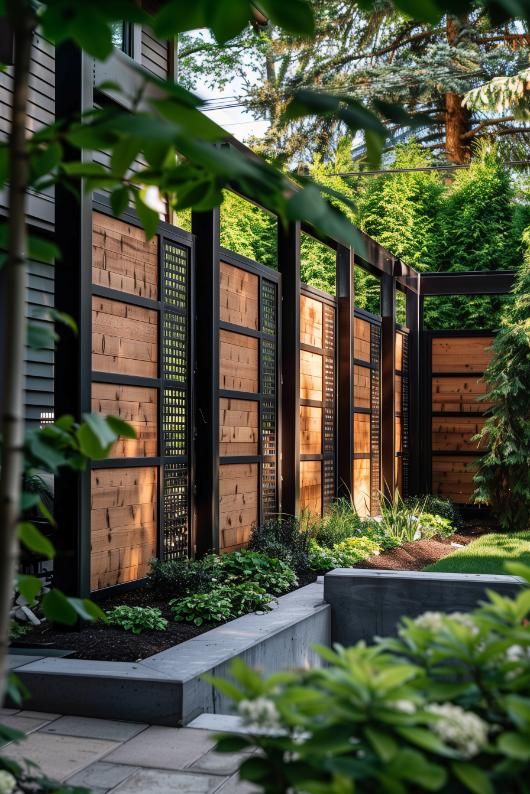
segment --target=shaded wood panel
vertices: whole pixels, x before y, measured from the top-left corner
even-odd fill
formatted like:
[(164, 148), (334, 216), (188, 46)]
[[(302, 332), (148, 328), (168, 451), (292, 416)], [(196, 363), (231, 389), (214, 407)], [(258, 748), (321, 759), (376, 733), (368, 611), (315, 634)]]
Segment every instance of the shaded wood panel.
[(255, 462), (250, 464), (229, 464), (221, 465), (219, 469), (219, 509), (220, 547), (221, 551), (232, 551), (242, 547), (249, 541), (252, 526), (258, 521), (258, 466)]
[(309, 455), (322, 454), (322, 408), (310, 406), (300, 406), (300, 453)]
[(398, 332), (397, 332), (395, 336), (395, 368), (401, 371), (403, 368), (403, 334)]
[(259, 281), (257, 276), (225, 262), (220, 262), (220, 321), (229, 323), (249, 328), (255, 330), (259, 329), (259, 308), (258, 291)]
[(401, 417), (395, 417), (395, 454), (403, 452), (402, 433), (402, 421)]
[(355, 509), (361, 516), (366, 516), (370, 515), (371, 491), (371, 477), (370, 473), (371, 467), (371, 463), (370, 459), (355, 459), (353, 462), (353, 498)]
[(219, 405), (219, 452), (220, 456), (244, 455), (258, 455), (259, 428), (258, 409), (259, 405), (257, 401), (220, 398)]
[(167, 79), (169, 75), (169, 63), (168, 42), (159, 40), (148, 27), (142, 27), (141, 54), (141, 58), (142, 66), (157, 77), (161, 79)]
[(401, 457), (396, 457), (395, 466), (395, 489), (400, 493), (398, 494), (403, 495), (403, 461)]
[(302, 344), (306, 344), (318, 348), (322, 348), (323, 342), (323, 303), (305, 295), (300, 295), (300, 340)]
[(369, 454), (371, 449), (371, 418), (369, 414), (355, 413), (353, 418), (354, 450), (355, 455), (364, 453)]
[(473, 478), (477, 465), (478, 458), (451, 456), (437, 456), (433, 459), (432, 470), (432, 487), (433, 493), (449, 498), (455, 502), (461, 504), (471, 503), (475, 488)]
[(435, 417), (432, 421), (432, 450), (437, 451), (474, 451), (480, 448), (477, 442), (471, 440), (474, 435), (479, 432), (483, 425), (485, 420), (482, 418), (460, 417), (453, 418)]
[(357, 365), (354, 365), (353, 382), (353, 402), (355, 407), (369, 409), (371, 406), (371, 369)]
[(99, 213), (93, 213), (92, 278), (94, 284), (122, 291), (154, 300), (158, 300), (158, 236), (147, 242), (143, 231), (131, 225)]
[(487, 385), (482, 378), (472, 377), (432, 377), (432, 410), (436, 412), (457, 412), (462, 413), (484, 411), (491, 407), (492, 403), (478, 400), (487, 392)]
[(258, 392), (259, 376), (259, 366), (258, 339), (225, 330), (220, 330), (219, 336), (220, 340), (220, 389), (254, 392)]
[(480, 373), (485, 370), (491, 358), (490, 348), (494, 337), (435, 337), (432, 341), (432, 372), (473, 372)]
[(158, 312), (148, 309), (108, 299), (93, 297), (92, 302), (92, 370), (102, 372), (110, 372), (147, 377), (158, 377), (158, 349), (157, 345), (158, 331)]
[(143, 578), (148, 574), (149, 562), (157, 553), (157, 513), (158, 475), (156, 467), (137, 467), (93, 470), (91, 474), (91, 589), (95, 591), (118, 584)]
[(140, 457), (153, 457), (157, 455), (158, 449), (157, 422), (157, 389), (110, 384), (94, 382), (92, 386), (92, 412), (108, 416), (113, 416), (128, 422), (136, 432), (136, 439), (120, 438), (113, 446), (108, 457), (115, 458)]
[(322, 511), (322, 465), (321, 461), (301, 461), (300, 468), (300, 508), (313, 514), (321, 515)]
[(395, 413), (399, 415), (402, 411), (402, 396), (403, 380), (401, 376), (395, 376)]
[(304, 350), (300, 350), (300, 399), (307, 400), (322, 401), (323, 397), (323, 374), (322, 365), (323, 359), (322, 355)]
[(370, 322), (358, 318), (354, 318), (354, 358), (365, 361), (370, 362), (371, 358), (370, 333)]

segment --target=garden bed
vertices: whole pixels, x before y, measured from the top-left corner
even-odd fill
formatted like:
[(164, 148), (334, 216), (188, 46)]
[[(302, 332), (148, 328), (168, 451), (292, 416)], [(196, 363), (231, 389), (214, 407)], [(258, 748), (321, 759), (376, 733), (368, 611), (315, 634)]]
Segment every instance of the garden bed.
[(394, 570), (421, 571), (427, 566), (438, 561), (454, 552), (458, 548), (451, 544), (457, 543), (465, 546), (472, 542), (475, 535), (458, 533), (447, 539), (425, 539), (403, 544), (402, 546), (381, 553), (357, 564), (356, 568)]

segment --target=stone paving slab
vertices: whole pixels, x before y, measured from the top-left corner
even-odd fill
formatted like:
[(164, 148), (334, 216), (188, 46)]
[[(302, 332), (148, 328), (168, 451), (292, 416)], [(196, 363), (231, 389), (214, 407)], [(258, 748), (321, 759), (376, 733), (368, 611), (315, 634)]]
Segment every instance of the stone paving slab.
[(69, 785), (87, 787), (93, 792), (96, 789), (107, 790), (113, 788), (124, 781), (140, 768), (136, 766), (131, 766), (120, 764), (115, 764), (104, 761), (98, 761), (88, 766), (66, 781)]
[(116, 743), (95, 739), (83, 739), (75, 737), (57, 736), (41, 732), (36, 732), (31, 734), (18, 744), (11, 744), (3, 751), (3, 755), (20, 762), (27, 758), (39, 766), (42, 772), (51, 778), (62, 781), (100, 758), (116, 747)]
[(9, 670), (14, 670), (29, 664), (36, 662), (41, 661), (42, 656), (38, 655), (27, 655), (15, 654), (9, 653), (7, 657), (7, 665)]
[(64, 716), (43, 728), (43, 732), (79, 737), (105, 739), (113, 741), (127, 741), (148, 727), (147, 724), (129, 722), (106, 720), (96, 718), (69, 716)]
[(162, 769), (173, 770), (181, 770), (191, 765), (212, 748), (216, 742), (204, 731), (196, 731), (185, 728), (175, 728), (152, 726), (110, 753), (106, 760), (110, 762)]
[(29, 717), (51, 721), (59, 718), (62, 714), (28, 710), (22, 710), (18, 712), (18, 716), (23, 717)]
[(182, 794), (214, 794), (226, 779), (219, 776), (213, 776), (194, 774), (187, 772), (148, 770), (143, 770), (134, 774), (130, 778), (113, 790), (113, 794), (156, 794), (174, 794), (178, 792)]
[(48, 718), (23, 716), (23, 712), (20, 712), (12, 716), (2, 716), (1, 719), (2, 724), (8, 727), (28, 734), (48, 724), (49, 720)]
[(187, 727), (190, 729), (200, 729), (215, 732), (222, 732), (245, 733), (245, 728), (240, 717), (236, 715), (215, 714), (203, 713), (190, 722)]
[(248, 757), (249, 753), (218, 753), (212, 750), (203, 755), (195, 762), (190, 766), (190, 771), (197, 771), (214, 774), (225, 775), (232, 775), (237, 772), (241, 763)]

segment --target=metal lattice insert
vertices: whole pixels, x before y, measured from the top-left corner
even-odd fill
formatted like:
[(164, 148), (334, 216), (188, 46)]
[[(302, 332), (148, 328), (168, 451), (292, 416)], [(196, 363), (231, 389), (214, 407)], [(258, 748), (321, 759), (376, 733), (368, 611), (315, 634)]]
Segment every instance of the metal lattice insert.
[(189, 518), (188, 495), (189, 476), (187, 466), (182, 464), (168, 464), (164, 467), (163, 484), (163, 558), (168, 559), (179, 559), (188, 557), (189, 547)]
[(167, 379), (187, 382), (187, 322), (185, 316), (168, 311), (164, 312), (163, 327), (163, 348), (162, 363), (163, 377)]
[(261, 390), (264, 395), (276, 395), (276, 345), (274, 341), (267, 339), (263, 339), (261, 348), (262, 370), (262, 377)]
[(262, 465), (262, 499), (264, 520), (278, 512), (277, 503), (277, 466), (276, 461), (264, 461)]
[(409, 456), (410, 452), (409, 447), (409, 336), (404, 333), (403, 338), (402, 389), (401, 395), (402, 435), (402, 489), (404, 498), (409, 495)]
[(371, 441), (371, 513), (378, 511), (379, 499), (379, 493), (381, 489), (380, 476), (380, 417), (381, 399), (380, 376), (381, 330), (377, 325), (371, 323), (371, 363), (375, 366), (371, 371), (371, 425), (370, 429)]
[(335, 469), (334, 458), (323, 460), (323, 489), (322, 493), (323, 497), (323, 513), (327, 510), (331, 504), (335, 496)]
[(177, 245), (176, 243), (165, 240), (163, 247), (163, 302), (184, 310), (187, 308), (188, 300), (188, 268), (189, 256), (187, 248)]
[(276, 284), (263, 279), (262, 284), (262, 332), (275, 336), (277, 327), (277, 313)]
[(187, 400), (185, 390), (174, 388), (165, 388), (163, 398), (162, 428), (163, 440), (163, 455), (168, 456), (182, 456), (186, 455)]
[(277, 450), (276, 437), (276, 405), (274, 400), (268, 399), (264, 399), (262, 402), (261, 429), (262, 435), (262, 455), (274, 456)]

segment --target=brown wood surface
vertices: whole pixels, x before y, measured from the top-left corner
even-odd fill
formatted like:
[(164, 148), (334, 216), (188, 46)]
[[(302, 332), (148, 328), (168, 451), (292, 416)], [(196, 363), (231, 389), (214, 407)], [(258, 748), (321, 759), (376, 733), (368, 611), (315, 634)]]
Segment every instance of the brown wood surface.
[(322, 374), (323, 358), (321, 355), (304, 350), (300, 350), (300, 399), (304, 399), (318, 401), (322, 401), (323, 397), (323, 372)]
[(432, 493), (447, 497), (458, 504), (466, 504), (472, 502), (471, 498), (475, 489), (473, 479), (478, 458), (451, 456), (437, 456), (433, 458), (432, 473)]
[(249, 328), (257, 331), (259, 327), (258, 277), (237, 267), (221, 261), (220, 266), (220, 320), (229, 323)]
[(244, 455), (258, 455), (259, 424), (258, 413), (258, 405), (257, 401), (220, 398), (219, 405), (219, 452), (220, 456)]
[(371, 419), (370, 414), (354, 413), (353, 420), (354, 448), (354, 453), (370, 453), (371, 446), (370, 439), (370, 431)]
[(473, 372), (480, 373), (485, 370), (491, 358), (490, 348), (494, 337), (435, 337), (432, 341), (432, 372)]
[(365, 361), (370, 362), (371, 357), (370, 338), (370, 322), (358, 318), (354, 318), (354, 358)]
[(400, 414), (402, 410), (402, 376), (395, 376), (395, 413)]
[(463, 417), (433, 417), (432, 422), (432, 450), (437, 451), (473, 451), (479, 449), (477, 442), (471, 440), (474, 435), (479, 432), (483, 425), (485, 420), (481, 418), (469, 417), (461, 416)]
[(395, 418), (395, 426), (394, 424), (395, 434), (394, 449), (395, 453), (402, 452), (402, 421), (401, 417), (397, 416)]
[(306, 344), (315, 347), (322, 348), (323, 340), (323, 303), (307, 296), (301, 294), (300, 299), (300, 340), (302, 344)]
[(219, 507), (220, 547), (221, 551), (232, 551), (242, 547), (248, 542), (252, 527), (258, 520), (258, 465), (254, 463), (246, 464), (222, 464), (219, 469)]
[(157, 441), (157, 389), (152, 388), (136, 387), (94, 382), (92, 386), (92, 412), (106, 416), (113, 416), (128, 422), (136, 432), (136, 439), (120, 438), (112, 447), (109, 457), (114, 458), (139, 457), (153, 457), (157, 455), (158, 448)]
[(122, 291), (154, 300), (158, 300), (158, 237), (146, 241), (143, 231), (131, 225), (100, 213), (93, 213), (92, 278), (94, 284)]
[(395, 368), (401, 371), (403, 366), (403, 334), (399, 332), (396, 332), (395, 339)]
[(462, 413), (484, 411), (491, 407), (491, 403), (477, 400), (487, 392), (487, 385), (483, 379), (475, 376), (455, 377), (432, 377), (432, 410), (438, 412), (458, 412)]
[(96, 297), (92, 298), (92, 370), (102, 372), (110, 372), (147, 377), (157, 377), (158, 369), (157, 328), (158, 312), (122, 302)]
[(322, 450), (322, 408), (310, 406), (300, 406), (300, 453), (309, 455), (312, 454), (321, 454)]
[(370, 473), (371, 465), (370, 459), (355, 459), (353, 462), (353, 500), (356, 511), (362, 516), (366, 516), (370, 514), (370, 503), (371, 477)]
[(157, 554), (157, 467), (125, 468), (92, 470), (91, 478), (91, 589), (95, 591), (114, 585), (143, 578), (148, 573), (149, 561)]
[(371, 369), (358, 365), (354, 365), (353, 382), (353, 403), (355, 407), (364, 408), (371, 408)]
[(300, 468), (300, 509), (315, 515), (320, 515), (322, 511), (322, 465), (321, 461), (301, 461)]
[(219, 336), (220, 340), (220, 389), (253, 392), (257, 392), (259, 380), (258, 371), (258, 339), (225, 330), (220, 330)]

